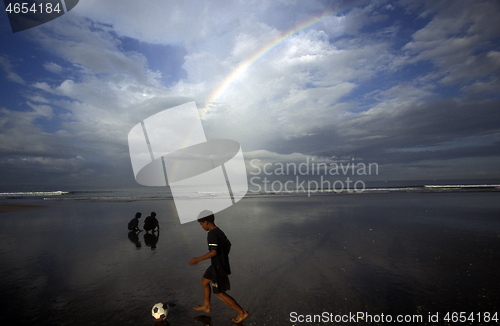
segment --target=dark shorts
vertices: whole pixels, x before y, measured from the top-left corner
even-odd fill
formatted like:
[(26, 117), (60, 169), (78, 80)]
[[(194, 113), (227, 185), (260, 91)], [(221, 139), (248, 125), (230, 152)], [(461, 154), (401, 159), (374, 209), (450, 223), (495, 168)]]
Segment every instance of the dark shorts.
[(227, 275), (223, 276), (219, 275), (216, 274), (215, 270), (212, 265), (210, 265), (205, 272), (203, 276), (203, 278), (211, 280), (211, 284), (214, 295), (215, 294), (223, 293), (229, 290), (230, 290), (230, 284), (229, 279)]

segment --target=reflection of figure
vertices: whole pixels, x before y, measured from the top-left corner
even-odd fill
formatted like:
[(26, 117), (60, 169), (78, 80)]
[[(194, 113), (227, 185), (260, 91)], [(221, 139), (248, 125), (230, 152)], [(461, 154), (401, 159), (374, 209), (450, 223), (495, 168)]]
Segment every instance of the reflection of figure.
[(135, 244), (136, 248), (137, 249), (141, 249), (141, 245), (142, 246), (138, 236), (138, 232), (134, 231), (130, 231), (128, 234), (128, 236), (129, 240)]
[(157, 233), (156, 235), (154, 230), (152, 233), (145, 233), (144, 235), (144, 239), (146, 246), (151, 247), (151, 251), (152, 250), (156, 249), (156, 245), (158, 241), (159, 237), (159, 231), (155, 232)]
[(161, 320), (159, 321), (155, 321), (154, 326), (168, 326), (171, 324), (167, 321), (165, 320)]
[(196, 306), (194, 309), (208, 313), (211, 311), (210, 302), (211, 293), (210, 288), (211, 283), (214, 294), (230, 307), (237, 311), (238, 315), (232, 319), (233, 323), (240, 323), (248, 316), (248, 312), (243, 309), (233, 298), (225, 292), (230, 289), (229, 276), (231, 273), (228, 256), (231, 246), (231, 244), (222, 230), (217, 227), (214, 222), (214, 214), (197, 219), (203, 229), (208, 232), (207, 238), (208, 242), (209, 252), (202, 256), (191, 258), (189, 262), (190, 265), (195, 265), (199, 262), (210, 258), (212, 263), (205, 272), (202, 278), (202, 284), (204, 296), (204, 302), (202, 306)]
[(154, 232), (157, 228), (159, 231), (159, 223), (157, 219), (156, 218), (156, 214), (155, 212), (151, 212), (151, 215), (147, 217), (146, 218), (144, 222), (144, 230), (148, 231), (146, 232), (152, 231)]
[(128, 224), (128, 229), (132, 231), (140, 231), (139, 226), (138, 228), (139, 222), (139, 218), (141, 217), (141, 213), (139, 212), (137, 212), (135, 216)]
[(206, 326), (211, 326), (211, 317), (204, 315), (199, 315), (194, 318), (195, 320), (205, 325)]

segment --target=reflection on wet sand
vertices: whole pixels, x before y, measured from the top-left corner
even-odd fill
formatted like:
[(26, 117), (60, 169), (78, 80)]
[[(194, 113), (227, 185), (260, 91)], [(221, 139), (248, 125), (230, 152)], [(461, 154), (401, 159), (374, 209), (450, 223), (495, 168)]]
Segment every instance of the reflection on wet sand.
[[(411, 313), (424, 316), (441, 311), (499, 311), (500, 293), (496, 264), (500, 259), (498, 248), (500, 200), (498, 193), (454, 193), (450, 194), (404, 194), (244, 199), (231, 208), (217, 214), (218, 225), (231, 236), (231, 294), (251, 312), (245, 323), (249, 325), (290, 325), (290, 313), (315, 314), (325, 311), (336, 314), (364, 311), (368, 313), (400, 314)], [(154, 323), (150, 310), (155, 302), (174, 302), (178, 305), (166, 322), (172, 326), (200, 323), (215, 326), (229, 325), (233, 314), (222, 302), (214, 300), (211, 313), (203, 316), (193, 309), (200, 299), (200, 277), (209, 263), (189, 267), (187, 261), (206, 246), (206, 233), (195, 223), (180, 224), (175, 216), (171, 216), (173, 202), (56, 202), (46, 209), (3, 213), (0, 219), (0, 300), (0, 325), (58, 325), (121, 324), (150, 325)], [(152, 210), (157, 211), (161, 227), (161, 242), (158, 233), (128, 233), (123, 226), (131, 212)], [(144, 246), (152, 250), (136, 250)]]

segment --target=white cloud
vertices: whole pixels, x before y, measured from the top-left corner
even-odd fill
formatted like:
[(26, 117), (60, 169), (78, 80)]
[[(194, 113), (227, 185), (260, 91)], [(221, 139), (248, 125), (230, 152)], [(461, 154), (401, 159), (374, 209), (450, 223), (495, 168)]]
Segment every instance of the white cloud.
[(490, 80), (482, 82), (483, 81), (479, 81), (470, 85), (464, 86), (461, 90), (465, 93), (477, 95), (485, 95), (489, 94), (493, 95), (497, 95), (499, 90), (500, 90), (500, 80), (497, 79), (499, 78), (491, 78)]
[[(312, 29), (293, 36), (266, 53), (238, 75), (217, 100), (214, 106), (205, 117), (210, 132), (216, 137), (232, 137), (248, 144), (251, 149), (266, 145), (269, 140), (290, 139), (316, 134), (329, 126), (335, 126), (338, 118), (349, 106), (342, 102), (360, 83), (376, 75), (384, 64), (388, 64), (392, 57), (388, 51), (387, 44), (368, 44), (364, 46), (355, 45), (351, 48), (339, 49), (329, 41), (329, 37), (324, 31)], [(214, 125), (221, 123), (225, 128), (218, 128)], [(256, 54), (261, 49), (257, 47)]]
[(328, 156), (308, 155), (296, 152), (287, 154), (278, 153), (266, 150), (257, 150), (255, 151), (249, 151), (244, 153), (247, 170), (251, 174), (256, 174), (260, 171), (272, 170), (276, 168), (286, 168), (287, 165), (291, 166), (292, 170), (301, 165), (314, 165), (318, 166), (320, 164), (340, 164), (357, 162), (363, 160), (360, 158), (356, 158), (349, 156), (339, 157), (332, 154)]
[(4, 72), (5, 73), (8, 80), (19, 84), (25, 84), (24, 80), (20, 75), (16, 73), (12, 65), (10, 60), (6, 57), (4, 56), (0, 56), (0, 67)]
[[(135, 52), (124, 52), (121, 48), (121, 41), (117, 38), (103, 25), (95, 24), (76, 16), (68, 16), (57, 20), (52, 23), (30, 31), (30, 36), (34, 42), (40, 44), (47, 50), (59, 56), (74, 66), (74, 73), (96, 75), (103, 75), (122, 80), (132, 79), (149, 86), (158, 86), (160, 75), (147, 69), (147, 60), (142, 54)], [(55, 65), (50, 65), (53, 70)]]
[(56, 74), (60, 74), (63, 72), (63, 68), (59, 65), (53, 62), (47, 62), (44, 64), (44, 68), (48, 71)]
[(41, 104), (35, 104), (31, 102), (27, 102), (27, 105), (32, 108), (35, 113), (38, 116), (36, 117), (41, 117), (45, 118), (50, 119), (53, 117), (53, 108), (49, 105), (44, 104), (40, 105)]
[(5, 108), (0, 108), (0, 152), (4, 155), (10, 154), (19, 155), (52, 155), (59, 156), (59, 151), (63, 148), (57, 148), (61, 144), (57, 137), (43, 131), (37, 123), (39, 119), (50, 119), (52, 116), (52, 107), (45, 105), (37, 105), (30, 103), (29, 104), (33, 111), (24, 112), (12, 111)]
[[(139, 2), (131, 0), (87, 0), (81, 2), (72, 12), (106, 24), (112, 25), (114, 31), (120, 35), (134, 38), (149, 43), (174, 44), (181, 44), (193, 50), (207, 49), (207, 45), (212, 45), (227, 50), (227, 40), (231, 40), (235, 32), (242, 29), (247, 30), (253, 26), (257, 29), (259, 24), (277, 27), (281, 30), (287, 30), (307, 20), (312, 16), (322, 14), (326, 8), (321, 1), (312, 0), (307, 2), (287, 1), (252, 1), (236, 0), (232, 1), (218, 0), (200, 2), (196, 1), (155, 1)], [(210, 50), (217, 51), (215, 47), (209, 46)]]
[(500, 23), (498, 19), (500, 12), (500, 6), (495, 2), (481, 1), (483, 2), (449, 2), (447, 8), (441, 8), (427, 25), (413, 34), (413, 40), (403, 48), (410, 54), (409, 63), (428, 60), (440, 67), (440, 72), (437, 76), (442, 83), (449, 85), (468, 82), (488, 74), (498, 72), (499, 67), (493, 57), (487, 53), (488, 48), (492, 46), (489, 40), (500, 37)]
[(77, 6), (73, 12), (113, 26), (113, 30), (120, 35), (134, 38), (149, 43), (174, 44), (193, 44), (207, 38), (216, 37), (227, 32), (228, 27), (233, 26), (235, 20), (244, 16), (236, 1), (215, 1), (206, 2), (188, 1), (156, 1), (140, 2), (129, 0), (110, 0), (108, 1), (84, 1)]

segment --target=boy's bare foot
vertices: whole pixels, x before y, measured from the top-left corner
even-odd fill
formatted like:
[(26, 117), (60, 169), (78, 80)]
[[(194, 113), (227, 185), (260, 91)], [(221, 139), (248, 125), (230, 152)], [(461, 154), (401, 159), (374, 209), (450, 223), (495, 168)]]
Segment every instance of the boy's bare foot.
[(197, 305), (193, 308), (196, 310), (201, 311), (208, 313), (210, 313), (211, 312), (210, 307), (200, 306), (201, 305)]
[(236, 324), (241, 323), (244, 319), (248, 317), (249, 313), (247, 311), (243, 310), (243, 312), (237, 315), (236, 318), (234, 318), (233, 317), (232, 322)]

